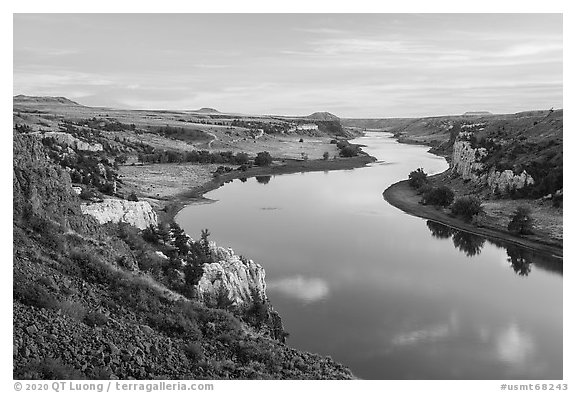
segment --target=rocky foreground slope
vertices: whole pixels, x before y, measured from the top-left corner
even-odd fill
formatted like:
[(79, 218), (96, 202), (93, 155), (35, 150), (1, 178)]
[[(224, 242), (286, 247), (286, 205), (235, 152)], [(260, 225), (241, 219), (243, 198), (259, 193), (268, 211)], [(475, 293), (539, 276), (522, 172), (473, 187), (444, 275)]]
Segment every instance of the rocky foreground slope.
[(174, 228), (169, 231), (141, 231), (128, 224), (100, 224), (94, 217), (82, 213), (80, 199), (73, 190), (68, 172), (49, 160), (41, 143), (32, 136), (14, 135), (13, 195), (14, 269), (13, 343), (14, 379), (62, 379), (67, 378), (110, 379), (213, 379), (234, 378), (339, 379), (352, 377), (349, 370), (328, 358), (292, 349), (282, 343), (285, 337), (280, 320), (265, 296), (264, 271), (258, 264), (211, 244), (192, 241)]

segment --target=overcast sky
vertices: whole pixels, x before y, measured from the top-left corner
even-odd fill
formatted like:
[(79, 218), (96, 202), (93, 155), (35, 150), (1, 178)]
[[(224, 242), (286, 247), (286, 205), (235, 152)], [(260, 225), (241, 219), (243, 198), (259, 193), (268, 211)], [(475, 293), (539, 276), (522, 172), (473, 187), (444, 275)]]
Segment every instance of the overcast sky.
[(502, 113), (562, 107), (562, 16), (558, 14), (210, 14), (15, 14), (14, 19), (14, 94), (65, 96), (86, 105), (149, 109), (192, 109), (212, 107), (222, 111), (261, 114), (305, 115), (317, 111), (328, 111), (342, 117), (409, 117), (450, 114), (481, 110)]

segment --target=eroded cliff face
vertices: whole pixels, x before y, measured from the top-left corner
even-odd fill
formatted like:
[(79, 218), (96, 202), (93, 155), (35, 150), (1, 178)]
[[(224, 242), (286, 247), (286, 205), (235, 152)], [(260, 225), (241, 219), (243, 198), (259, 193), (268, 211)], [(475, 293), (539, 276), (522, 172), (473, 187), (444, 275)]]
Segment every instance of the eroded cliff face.
[(215, 243), (211, 241), (210, 248), (217, 262), (203, 265), (204, 272), (197, 286), (197, 295), (200, 300), (207, 304), (216, 304), (224, 297), (234, 306), (240, 307), (249, 306), (257, 302), (263, 302), (267, 301), (265, 277), (265, 271), (260, 265), (251, 260), (246, 259), (236, 255), (231, 248), (226, 249), (222, 247), (217, 247)]
[(134, 226), (140, 229), (144, 229), (151, 225), (157, 227), (157, 217), (156, 213), (148, 202), (144, 201), (129, 201), (109, 198), (101, 202), (86, 204), (81, 204), (82, 213), (90, 215), (95, 218), (98, 222), (102, 224), (110, 222), (116, 223), (123, 222)]
[(103, 146), (99, 143), (95, 143), (91, 144), (87, 142), (81, 140), (67, 133), (54, 131), (42, 133), (35, 133), (35, 135), (42, 139), (50, 138), (54, 138), (59, 144), (65, 145), (80, 151), (89, 151), (94, 152), (103, 150)]
[(534, 184), (534, 180), (526, 171), (516, 174), (511, 170), (498, 171), (494, 168), (488, 168), (480, 161), (485, 157), (487, 153), (485, 148), (473, 148), (469, 141), (462, 140), (458, 140), (454, 143), (451, 167), (452, 173), (456, 174), (467, 180), (470, 180), (479, 185), (487, 186), (491, 192), (505, 192), (514, 189), (520, 189), (529, 185)]
[(486, 155), (486, 150), (483, 148), (476, 149), (472, 147), (470, 143), (466, 141), (456, 141), (453, 147), (452, 168), (452, 172), (460, 175), (464, 179), (468, 179), (476, 181), (480, 181), (480, 174), (484, 168), (484, 165), (478, 161)]

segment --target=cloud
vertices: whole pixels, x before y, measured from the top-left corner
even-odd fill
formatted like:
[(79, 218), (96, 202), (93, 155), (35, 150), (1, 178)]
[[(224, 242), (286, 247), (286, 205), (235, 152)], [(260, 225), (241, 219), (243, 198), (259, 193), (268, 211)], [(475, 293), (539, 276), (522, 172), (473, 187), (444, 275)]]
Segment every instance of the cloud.
[(20, 90), (25, 91), (32, 89), (37, 89), (56, 88), (64, 86), (91, 86), (95, 87), (100, 86), (110, 86), (115, 84), (113, 81), (100, 75), (88, 73), (68, 71), (52, 72), (42, 72), (14, 70), (14, 91)]
[(343, 35), (350, 34), (350, 32), (342, 29), (330, 28), (323, 27), (311, 28), (305, 28), (297, 27), (292, 30), (296, 31), (315, 34), (330, 35)]
[(299, 276), (270, 281), (267, 285), (267, 288), (272, 291), (275, 291), (292, 298), (303, 301), (305, 303), (312, 303), (323, 299), (327, 297), (329, 293), (329, 288), (327, 282), (324, 280), (316, 278), (307, 278)]
[(25, 55), (40, 56), (46, 56), (55, 57), (75, 55), (82, 53), (82, 51), (76, 48), (61, 48), (39, 47), (21, 47), (17, 48), (14, 48), (15, 55), (21, 54)]

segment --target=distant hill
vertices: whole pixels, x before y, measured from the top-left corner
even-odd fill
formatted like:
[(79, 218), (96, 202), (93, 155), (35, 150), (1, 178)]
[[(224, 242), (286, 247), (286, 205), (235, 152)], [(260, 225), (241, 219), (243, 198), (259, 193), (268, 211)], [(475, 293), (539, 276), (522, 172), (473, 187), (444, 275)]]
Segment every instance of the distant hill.
[(52, 104), (74, 106), (82, 106), (82, 105), (69, 99), (65, 97), (57, 97), (43, 96), (41, 97), (37, 96), (17, 95), (13, 97), (13, 104), (33, 104), (48, 105)]
[(220, 111), (216, 110), (217, 109), (206, 107), (204, 107), (197, 110), (192, 111), (194, 112), (205, 113), (220, 113)]
[(491, 115), (492, 113), (488, 111), (469, 111), (464, 113), (464, 116), (482, 116)]
[(324, 121), (339, 121), (340, 119), (336, 116), (328, 112), (316, 112), (306, 117), (308, 119)]

